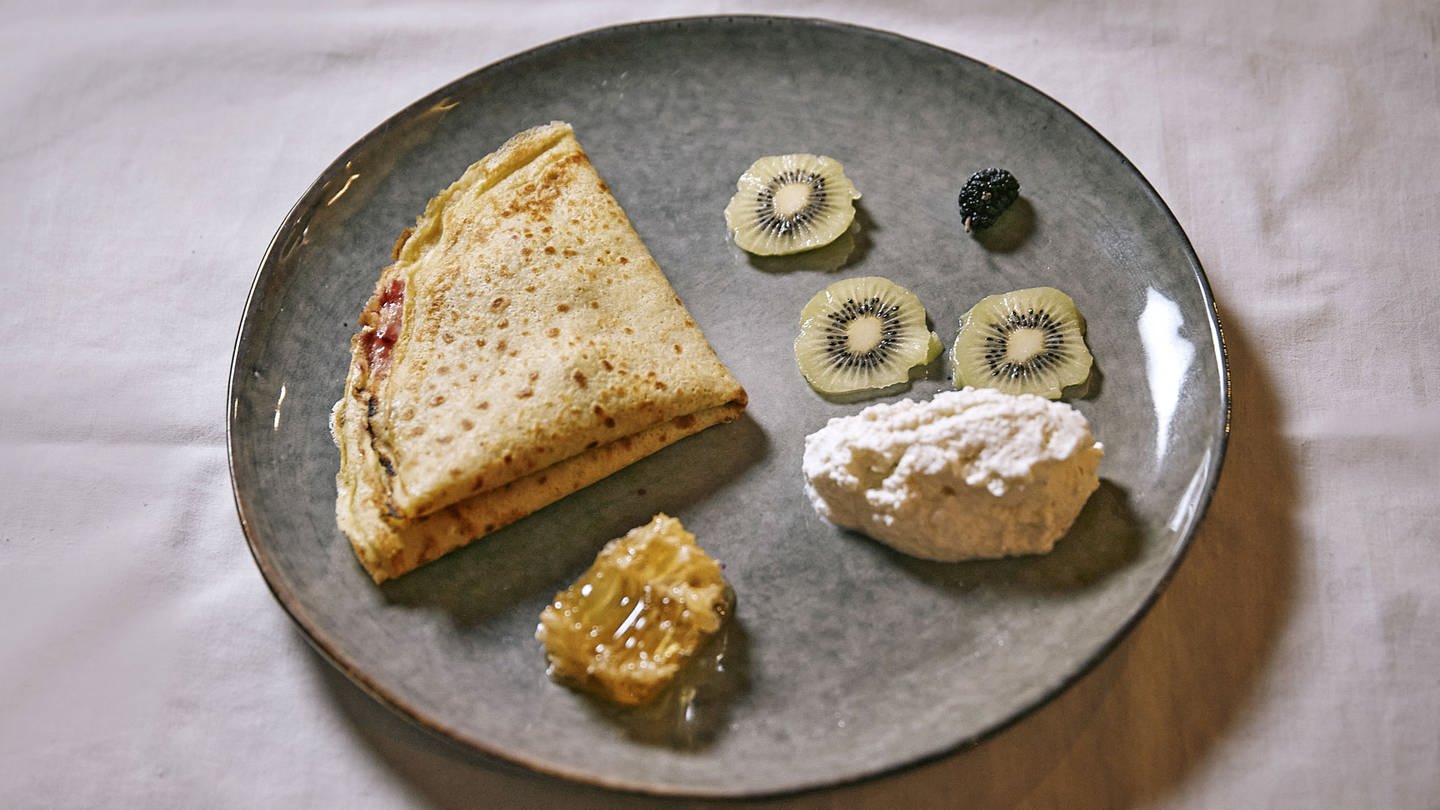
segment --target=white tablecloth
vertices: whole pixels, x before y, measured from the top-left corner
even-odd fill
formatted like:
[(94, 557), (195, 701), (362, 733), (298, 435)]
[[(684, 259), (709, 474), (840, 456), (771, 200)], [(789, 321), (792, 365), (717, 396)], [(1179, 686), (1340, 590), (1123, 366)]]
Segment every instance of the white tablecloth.
[(1440, 7), (1429, 1), (982, 0), (959, 4), (896, 0), (890, 3), (504, 3), (5, 3), (0, 15), (0, 263), (4, 277), (0, 343), (0, 807), (201, 807), (612, 806), (635, 800), (516, 772), (439, 743), (371, 700), (314, 654), (261, 580), (236, 518), (226, 466), (225, 392), (232, 341), (258, 261), (289, 207), (337, 154), (391, 113), (442, 84), (518, 50), (600, 26), (645, 18), (739, 11), (819, 16), (896, 31), (991, 62), (1060, 100), (1113, 141), (1157, 187), (1193, 240), (1224, 315), (1234, 386), (1233, 432), (1221, 485), (1193, 548), (1157, 606), (1109, 657), (1057, 700), (979, 747), (895, 776), (783, 802), (796, 807), (978, 806), (983, 807), (1437, 807), (1440, 779), (1440, 281)]

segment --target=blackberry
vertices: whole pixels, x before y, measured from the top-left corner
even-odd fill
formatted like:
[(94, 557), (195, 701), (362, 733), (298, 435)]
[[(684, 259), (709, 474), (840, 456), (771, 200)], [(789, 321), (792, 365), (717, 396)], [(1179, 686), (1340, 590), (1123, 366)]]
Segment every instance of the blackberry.
[(960, 191), (958, 201), (965, 231), (970, 233), (973, 228), (984, 229), (993, 225), (1000, 215), (1018, 199), (1020, 186), (1015, 177), (1007, 170), (1000, 168), (986, 168), (972, 175)]

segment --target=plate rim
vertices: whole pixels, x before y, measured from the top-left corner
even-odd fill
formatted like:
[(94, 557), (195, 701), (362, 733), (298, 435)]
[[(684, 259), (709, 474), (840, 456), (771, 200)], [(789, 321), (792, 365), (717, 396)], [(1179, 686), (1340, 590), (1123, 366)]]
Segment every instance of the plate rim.
[[(524, 772), (634, 795), (703, 799), (759, 799), (795, 796), (880, 780), (944, 759), (992, 739), (1047, 705), (1090, 672), (1126, 638), (1165, 592), (1188, 553), (1218, 488), (1229, 444), (1232, 400), (1231, 368), (1220, 313), (1208, 277), (1189, 237), (1168, 204), (1134, 164), (1084, 118), (1042, 90), (989, 63), (948, 48), (898, 32), (821, 17), (762, 14), (719, 14), (644, 19), (590, 28), (526, 48), (455, 77), (390, 114), (331, 159), (288, 210), (269, 241), (251, 282), (233, 343), (226, 393), (226, 462), (236, 511), (246, 543), (268, 589), (312, 649), (367, 695), (434, 739), (467, 753), (483, 756), (491, 763), (520, 768)], [(1151, 589), (1113, 633), (1061, 678), (991, 726), (901, 762), (862, 769), (846, 776), (801, 782), (789, 787), (730, 790), (621, 778), (576, 768), (557, 767), (519, 755), (468, 734), (387, 690), (362, 668), (342, 654), (326, 629), (310, 614), (265, 545), (257, 541), (237, 469), (237, 391), (242, 385), (240, 362), (261, 295), (285, 249), (285, 239), (321, 197), (335, 171), (393, 125), (408, 120), (482, 74), (501, 71), (512, 64), (592, 40), (676, 28), (728, 25), (783, 25), (826, 28), (852, 36), (875, 38), (904, 47), (918, 47), (987, 69), (1025, 93), (1035, 94), (1083, 127), (1124, 166), (1178, 238), (1208, 315), (1209, 348), (1216, 360), (1220, 419), (1206, 468), (1206, 484), (1172, 556)]]

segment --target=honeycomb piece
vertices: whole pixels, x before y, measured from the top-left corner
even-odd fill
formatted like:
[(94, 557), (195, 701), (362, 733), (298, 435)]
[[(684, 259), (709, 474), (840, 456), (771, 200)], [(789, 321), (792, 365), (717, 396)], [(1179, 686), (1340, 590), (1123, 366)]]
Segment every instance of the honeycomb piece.
[(649, 522), (608, 543), (588, 570), (566, 590), (559, 592), (542, 613), (536, 636), (545, 646), (551, 677), (621, 704), (636, 705), (650, 701), (665, 689), (690, 657), (720, 628), (733, 607), (733, 594), (721, 572), (720, 565), (697, 545), (694, 536), (676, 519), (660, 513)]

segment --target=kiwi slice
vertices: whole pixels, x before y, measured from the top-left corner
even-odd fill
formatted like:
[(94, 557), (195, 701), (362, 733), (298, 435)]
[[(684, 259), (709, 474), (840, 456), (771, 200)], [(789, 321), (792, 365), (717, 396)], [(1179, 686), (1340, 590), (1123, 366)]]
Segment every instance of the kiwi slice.
[(912, 292), (880, 276), (840, 280), (816, 294), (801, 311), (801, 329), (794, 346), (798, 366), (810, 385), (823, 394), (838, 395), (890, 387), (908, 382), (911, 368), (929, 363), (941, 352), (939, 337), (927, 329), (925, 308)]
[(974, 305), (962, 318), (952, 354), (955, 385), (992, 388), (1015, 394), (1028, 393), (1058, 400), (1064, 388), (1088, 380), (1093, 359), (1084, 342), (1085, 321), (1069, 295), (1050, 287), (1035, 287), (989, 296)]
[(788, 154), (763, 157), (754, 162), (738, 179), (736, 192), (725, 209), (726, 226), (732, 231), (737, 245), (748, 252), (760, 255), (786, 255), (817, 248), (832, 242), (849, 228), (855, 217), (854, 201), (861, 195), (845, 174), (842, 164), (832, 158), (810, 154)]

